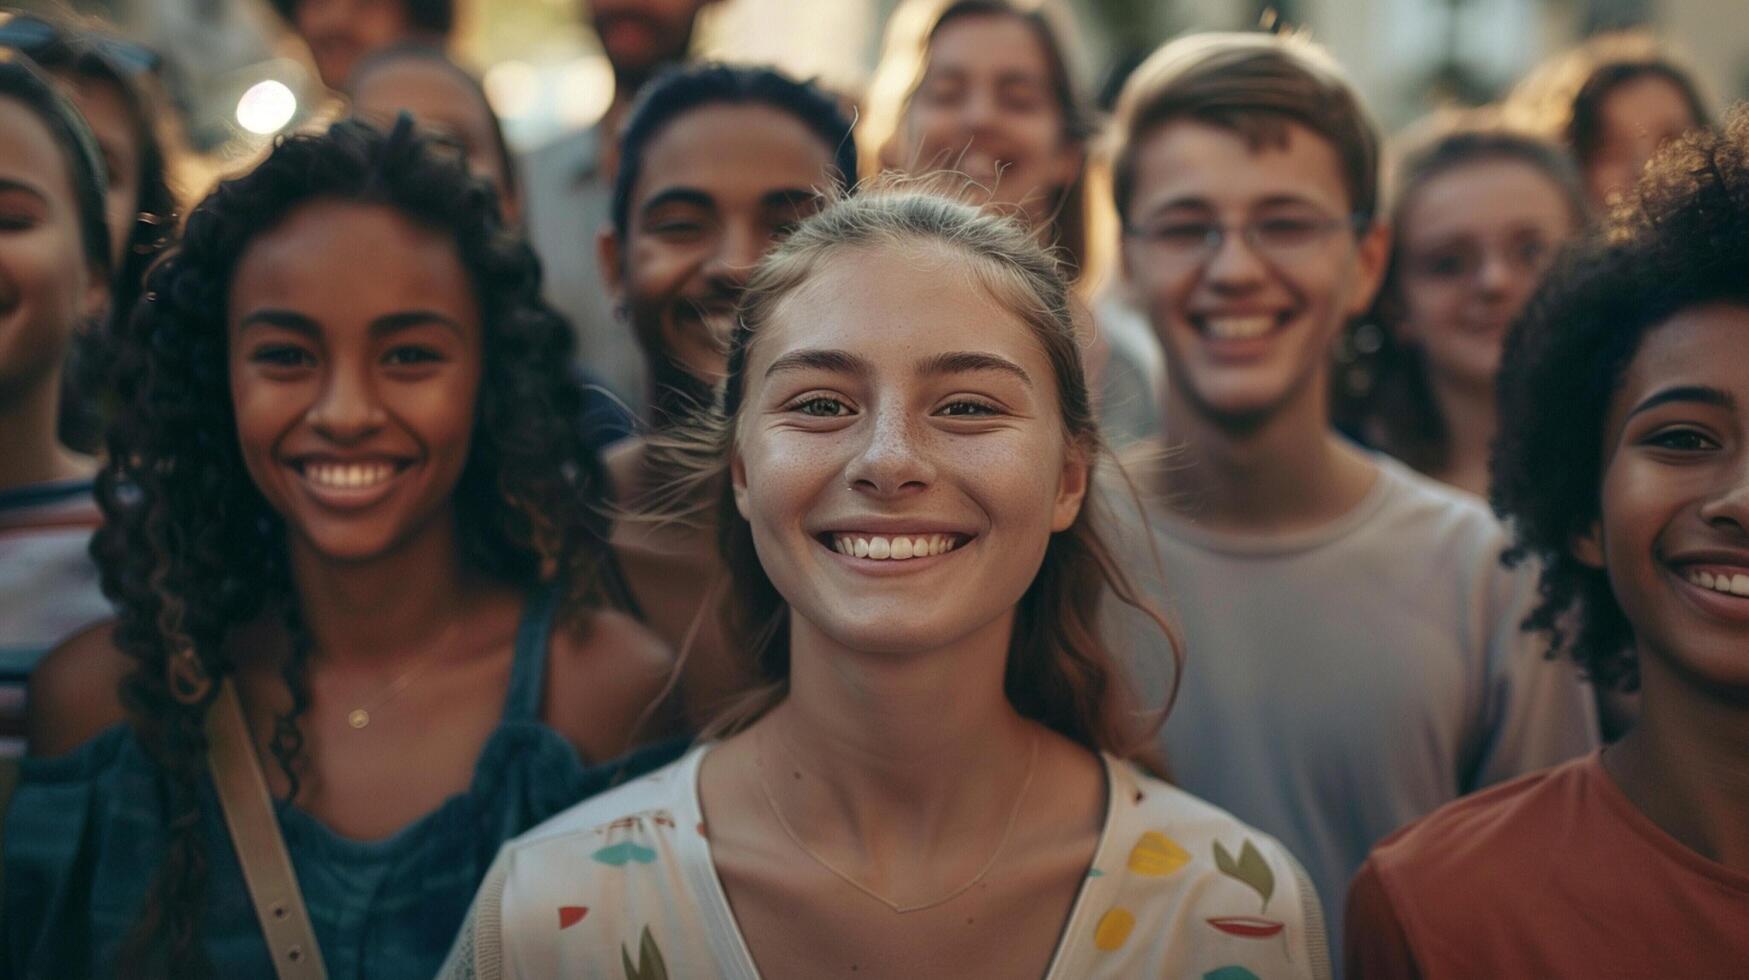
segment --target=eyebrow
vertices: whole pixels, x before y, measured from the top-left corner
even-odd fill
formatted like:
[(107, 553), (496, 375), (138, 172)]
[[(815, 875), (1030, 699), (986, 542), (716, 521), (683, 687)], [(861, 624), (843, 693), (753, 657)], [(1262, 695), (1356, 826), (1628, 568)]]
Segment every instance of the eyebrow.
[(871, 365), (866, 360), (846, 351), (825, 349), (803, 349), (790, 352), (777, 358), (768, 368), (765, 374), (767, 378), (780, 372), (806, 370), (820, 370), (834, 373), (864, 376), (872, 373)]
[[(962, 351), (942, 353), (923, 358), (917, 363), (916, 370), (927, 377), (983, 371), (996, 371), (1012, 375), (1030, 387), (1034, 384), (1029, 374), (1016, 363), (997, 355), (981, 352)], [(766, 371), (766, 378), (783, 371), (817, 370), (863, 377), (873, 373), (869, 361), (847, 351), (827, 349), (803, 349), (788, 353), (776, 359)]]
[[(1249, 213), (1286, 206), (1304, 207), (1322, 210), (1322, 205), (1310, 199), (1295, 194), (1274, 194), (1250, 203), (1246, 209)], [(1165, 200), (1150, 209), (1146, 214), (1153, 216), (1175, 209), (1195, 209), (1207, 211), (1219, 210), (1216, 205), (1204, 197), (1192, 194), (1187, 194)]]
[(761, 198), (762, 205), (766, 207), (791, 207), (812, 202), (818, 199), (822, 196), (819, 192), (811, 188), (783, 188), (767, 192)]
[(11, 178), (0, 177), (0, 193), (12, 192), (16, 191), (26, 194), (46, 203), (47, 197), (43, 191), (34, 185), (24, 181)]
[(921, 374), (932, 376), (985, 371), (993, 371), (1011, 374), (1030, 387), (1034, 384), (1029, 374), (1016, 363), (1000, 356), (982, 352), (961, 351), (933, 355), (918, 362), (918, 369)]
[(649, 197), (638, 209), (640, 215), (645, 214), (664, 206), (674, 204), (684, 204), (713, 210), (715, 206), (714, 198), (704, 191), (694, 188), (681, 186), (662, 189)]
[[(372, 321), (369, 330), (374, 337), (382, 337), (423, 325), (438, 325), (459, 334), (465, 334), (460, 324), (452, 318), (432, 310), (417, 309), (386, 314)], [(239, 330), (255, 325), (275, 327), (314, 337), (320, 333), (315, 320), (298, 312), (274, 308), (267, 308), (250, 312), (240, 320)]]
[(1645, 398), (1628, 413), (1629, 418), (1662, 405), (1677, 402), (1689, 402), (1729, 409), (1735, 409), (1735, 399), (1729, 392), (1708, 386), (1694, 385), (1684, 385), (1663, 389)]

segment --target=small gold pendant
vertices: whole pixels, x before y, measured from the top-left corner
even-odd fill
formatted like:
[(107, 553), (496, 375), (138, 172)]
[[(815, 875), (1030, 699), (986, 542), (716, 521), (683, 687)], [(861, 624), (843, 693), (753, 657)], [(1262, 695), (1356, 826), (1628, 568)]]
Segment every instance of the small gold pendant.
[(356, 708), (348, 714), (347, 719), (350, 726), (355, 729), (364, 729), (370, 722), (370, 717), (367, 711), (362, 708)]

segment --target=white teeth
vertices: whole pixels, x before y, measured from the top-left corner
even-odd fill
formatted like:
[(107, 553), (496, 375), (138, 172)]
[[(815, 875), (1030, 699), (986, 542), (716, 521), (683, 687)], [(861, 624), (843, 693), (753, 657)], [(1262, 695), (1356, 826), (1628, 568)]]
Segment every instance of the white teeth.
[(1213, 338), (1219, 340), (1245, 340), (1264, 336), (1272, 330), (1276, 323), (1276, 316), (1251, 316), (1206, 317), (1203, 321), (1207, 333)]
[(833, 536), (833, 546), (836, 551), (849, 556), (879, 560), (902, 560), (939, 555), (952, 550), (958, 545), (955, 536), (942, 534), (907, 536), (887, 536), (838, 534)]
[(359, 464), (321, 464), (311, 463), (303, 466), (303, 475), (312, 483), (325, 487), (343, 489), (359, 489), (374, 486), (389, 479), (395, 472), (394, 465), (383, 463)]
[(1749, 574), (1738, 573), (1730, 575), (1720, 574), (1716, 575), (1710, 572), (1701, 570), (1691, 570), (1688, 575), (1688, 580), (1693, 584), (1722, 593), (1745, 597), (1749, 597)]

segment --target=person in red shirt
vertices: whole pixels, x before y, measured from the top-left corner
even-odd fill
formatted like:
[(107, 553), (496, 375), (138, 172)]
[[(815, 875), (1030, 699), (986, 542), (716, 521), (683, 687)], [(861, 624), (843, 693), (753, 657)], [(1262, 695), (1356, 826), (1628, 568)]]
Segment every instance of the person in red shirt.
[(1500, 385), (1502, 434), (1495, 448), (1493, 502), (1519, 536), (1515, 556), (1542, 562), (1541, 604), (1525, 625), (1549, 631), (1599, 685), (1642, 690), (1644, 708), (1636, 728), (1603, 752), (1456, 801), (1380, 843), (1353, 882), (1346, 920), (1347, 976), (1354, 980), (1419, 977), (1741, 977), (1749, 965), (1749, 281), (1741, 266), (1749, 250), (1749, 110), (1739, 110), (1719, 132), (1693, 135), (1666, 150), (1603, 232), (1562, 258), (1506, 344)]

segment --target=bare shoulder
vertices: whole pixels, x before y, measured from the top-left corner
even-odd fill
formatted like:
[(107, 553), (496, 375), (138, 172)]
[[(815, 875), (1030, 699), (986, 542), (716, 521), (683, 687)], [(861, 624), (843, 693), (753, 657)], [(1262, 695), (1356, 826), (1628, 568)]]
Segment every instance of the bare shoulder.
[(62, 642), (39, 662), (29, 678), (27, 732), (28, 750), (31, 755), (53, 756), (66, 754), (127, 717), (120, 697), (121, 686), (136, 664), (115, 645), (113, 620), (90, 627)]
[(627, 749), (667, 734), (672, 726), (671, 713), (662, 701), (676, 665), (672, 650), (658, 635), (628, 615), (616, 611), (596, 610), (575, 627), (556, 626), (550, 639), (548, 667), (542, 707), (543, 720), (571, 742), (587, 760), (604, 760), (624, 753)]

